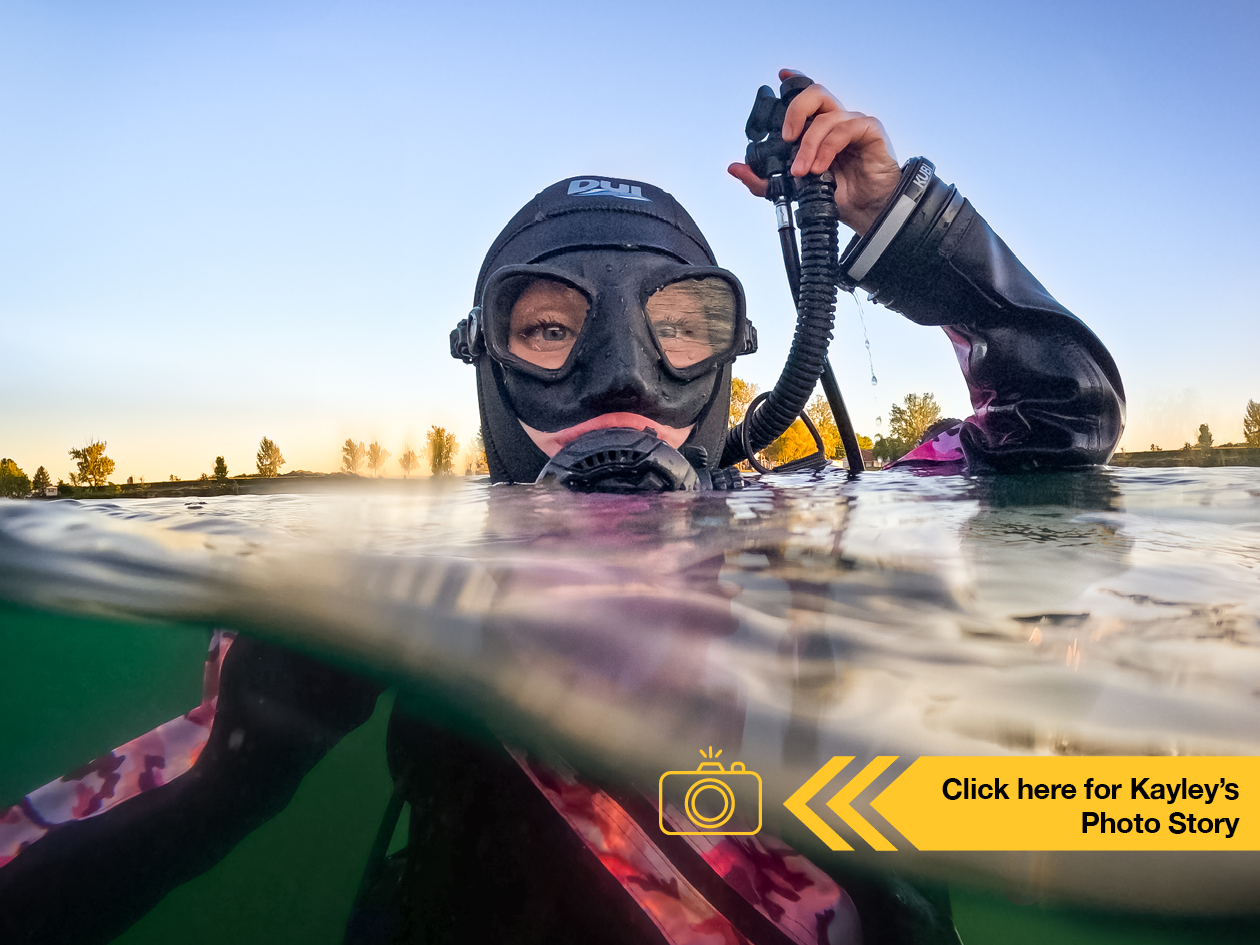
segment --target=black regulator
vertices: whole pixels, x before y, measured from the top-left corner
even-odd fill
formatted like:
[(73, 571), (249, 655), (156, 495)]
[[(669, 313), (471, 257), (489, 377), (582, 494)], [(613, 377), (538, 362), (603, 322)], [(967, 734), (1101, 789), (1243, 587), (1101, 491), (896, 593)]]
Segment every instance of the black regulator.
[[(829, 172), (796, 178), (789, 173), (800, 143), (783, 140), (782, 127), (791, 101), (814, 82), (806, 76), (793, 74), (781, 83), (778, 96), (768, 85), (759, 88), (744, 131), (749, 140), (745, 160), (756, 175), (768, 181), (766, 198), (774, 203), (785, 267), (797, 311), (797, 326), (787, 361), (773, 390), (751, 405), (743, 421), (728, 433), (721, 465), (756, 459), (753, 454), (780, 437), (803, 412), (820, 377), (853, 474), (864, 469), (856, 436), (827, 353), (833, 330), (839, 277), (838, 211), (835, 204), (835, 177)], [(820, 466), (826, 461), (821, 449), (805, 465)], [(797, 223), (800, 229), (800, 247), (797, 243)], [(792, 203), (799, 205), (794, 218)]]

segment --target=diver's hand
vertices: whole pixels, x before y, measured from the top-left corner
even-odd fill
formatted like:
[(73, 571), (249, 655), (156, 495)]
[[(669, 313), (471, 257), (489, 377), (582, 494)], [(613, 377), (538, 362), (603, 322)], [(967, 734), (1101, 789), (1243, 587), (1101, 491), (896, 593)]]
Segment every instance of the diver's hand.
[[(901, 171), (883, 127), (878, 119), (848, 110), (820, 84), (814, 84), (797, 95), (788, 108), (783, 127), (783, 137), (790, 142), (800, 137), (800, 149), (790, 171), (796, 177), (831, 170), (836, 179), (836, 202), (841, 221), (858, 233), (865, 234), (896, 188)], [(765, 196), (767, 182), (755, 175), (746, 163), (734, 163), (727, 170), (740, 181), (756, 196)], [(794, 70), (780, 70), (780, 80), (799, 74)]]

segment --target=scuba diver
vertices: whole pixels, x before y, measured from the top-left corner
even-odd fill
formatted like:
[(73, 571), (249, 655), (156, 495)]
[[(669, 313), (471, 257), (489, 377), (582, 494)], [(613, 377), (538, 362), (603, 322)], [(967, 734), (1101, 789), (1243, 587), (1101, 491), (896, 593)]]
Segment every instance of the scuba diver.
[[(525, 483), (552, 476), (574, 488), (616, 490), (738, 486), (740, 479), (724, 466), (745, 459), (739, 434), (727, 429), (731, 361), (757, 348), (738, 279), (717, 267), (712, 251), (690, 216), (666, 193), (648, 184), (592, 176), (566, 179), (542, 191), (513, 218), (490, 248), (478, 277), (473, 310), (452, 335), (452, 354), (474, 365), (491, 481)], [(835, 197), (810, 215), (837, 218), (856, 233), (838, 260), (821, 259), (824, 281), (867, 290), (872, 298), (919, 324), (942, 326), (955, 347), (975, 412), (964, 421), (948, 424), (897, 462), (946, 465), (975, 472), (1070, 468), (1107, 463), (1124, 429), (1125, 400), (1119, 373), (1108, 351), (1086, 326), (1051, 297), (965, 199), (921, 157), (899, 167), (880, 121), (845, 109), (825, 88), (787, 69), (784, 85), (798, 85), (783, 112), (782, 139), (799, 144), (790, 174), (796, 179), (822, 178)], [(834, 311), (825, 311), (799, 329), (781, 379), (760, 411), (755, 403), (742, 426), (760, 450), (800, 415), (820, 376)], [(770, 184), (743, 162), (728, 169), (754, 194), (767, 197)], [(612, 454), (628, 447), (644, 456), (635, 470)], [(806, 318), (806, 271), (802, 265), (801, 322)], [(767, 430), (762, 420), (777, 410), (783, 418)]]
[[(784, 84), (797, 83), (773, 117), (795, 157), (767, 179), (749, 162), (729, 169), (754, 195), (779, 199), (799, 181), (802, 242), (797, 340), (779, 383), (735, 431), (728, 429), (732, 362), (757, 347), (738, 278), (721, 268), (695, 222), (669, 194), (647, 183), (594, 175), (567, 178), (543, 190), (513, 217), (490, 248), (477, 278), (473, 309), (451, 335), (452, 354), (474, 365), (487, 459), (493, 483), (554, 482), (577, 491), (620, 492), (739, 489), (745, 481), (734, 465), (778, 436), (800, 414), (823, 369), (837, 285), (858, 288), (919, 324), (942, 326), (956, 348), (975, 414), (937, 431), (898, 462), (947, 472), (1055, 469), (1106, 463), (1124, 430), (1124, 393), (1114, 361), (1090, 329), (1052, 298), (961, 195), (920, 158), (899, 166), (879, 121), (845, 109), (826, 89), (787, 71)], [(630, 791), (592, 781), (497, 742), (455, 733), (400, 706), (390, 723), (388, 750), (397, 806), (411, 806), (410, 841), (403, 853), (370, 865), (346, 942), (856, 943), (956, 943), (944, 891), (891, 876), (832, 876), (772, 836), (703, 847), (649, 829), (655, 813)], [(343, 737), (373, 714), (378, 684), (268, 643), (218, 632), (212, 644), (203, 704), (160, 737), (154, 732), (30, 795), (0, 818), (0, 939), (8, 943), (109, 942), (177, 886), (209, 869), (249, 833), (286, 807), (305, 775)], [(856, 234), (843, 252), (825, 232), (837, 219)], [(740, 727), (718, 717), (713, 724), (727, 745), (738, 747)]]

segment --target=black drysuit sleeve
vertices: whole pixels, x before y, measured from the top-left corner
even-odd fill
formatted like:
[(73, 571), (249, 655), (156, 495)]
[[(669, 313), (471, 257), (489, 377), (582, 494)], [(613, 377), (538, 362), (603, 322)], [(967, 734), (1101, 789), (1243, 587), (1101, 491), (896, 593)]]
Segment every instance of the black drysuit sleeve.
[[(934, 178), (908, 221), (859, 284), (874, 300), (919, 324), (941, 326), (954, 344), (970, 393), (974, 414), (962, 427), (961, 444), (971, 469), (1012, 471), (1105, 464), (1116, 448), (1125, 424), (1125, 395), (1116, 364), (1098, 337), (1079, 319), (1057, 302), (956, 189)], [(843, 256), (842, 271), (863, 251), (866, 240), (855, 239)]]
[(109, 942), (154, 907), (170, 890), (212, 867), (244, 837), (286, 807), (306, 773), (345, 735), (371, 717), (379, 687), (296, 653), (239, 636), (225, 657), (217, 710), (207, 743), (195, 765), (170, 783), (135, 796), (101, 815), (55, 828), (0, 869), (0, 941), (8, 945), (84, 945)]

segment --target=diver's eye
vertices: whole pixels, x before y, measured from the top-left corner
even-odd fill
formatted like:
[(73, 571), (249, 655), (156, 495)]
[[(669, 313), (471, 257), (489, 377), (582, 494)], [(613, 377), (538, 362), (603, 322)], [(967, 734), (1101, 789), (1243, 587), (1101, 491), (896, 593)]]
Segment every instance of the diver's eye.
[(658, 337), (663, 341), (691, 341), (712, 347), (707, 338), (702, 339), (698, 336), (697, 325), (680, 322), (668, 322), (660, 321), (652, 325)]
[(657, 289), (646, 301), (645, 308), (649, 321), (667, 360), (676, 368), (687, 367), (698, 363), (729, 347), (732, 342), (737, 308), (735, 293), (725, 280), (713, 277), (700, 277), (680, 280)]
[(563, 366), (584, 324), (589, 308), (587, 297), (570, 285), (540, 276), (533, 279), (519, 295), (511, 310), (509, 336), (509, 349), (512, 354), (534, 365), (553, 370)]
[(540, 322), (522, 329), (517, 335), (521, 342), (536, 351), (544, 352), (557, 350), (558, 346), (571, 347), (576, 334), (566, 325), (554, 322)]
[(572, 336), (572, 332), (564, 326), (556, 325), (548, 325), (539, 329), (539, 333), (543, 341), (550, 342), (558, 342), (563, 341)]

